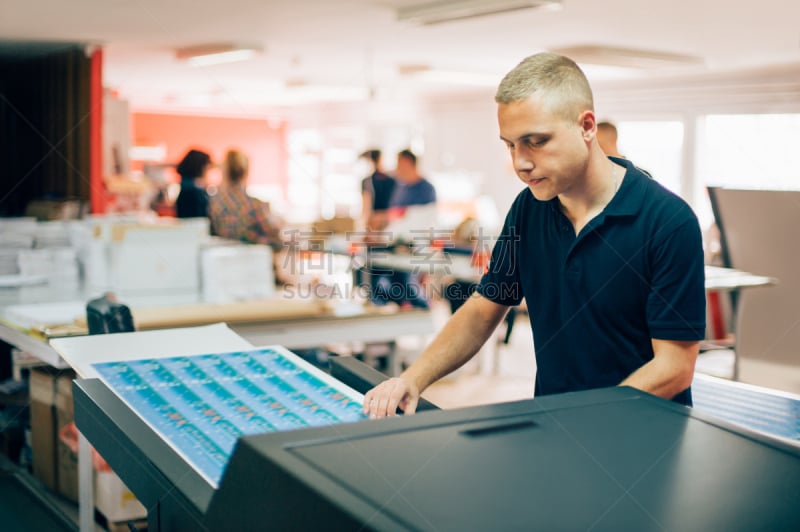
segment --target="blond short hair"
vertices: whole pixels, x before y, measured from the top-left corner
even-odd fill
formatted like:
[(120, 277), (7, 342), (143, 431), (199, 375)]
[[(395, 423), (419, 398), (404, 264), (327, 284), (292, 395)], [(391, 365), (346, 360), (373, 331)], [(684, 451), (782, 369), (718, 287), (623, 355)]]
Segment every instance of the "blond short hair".
[(575, 119), (582, 112), (586, 110), (594, 111), (592, 90), (584, 73), (574, 61), (564, 56), (552, 53), (539, 53), (528, 57), (523, 60), (505, 76), (499, 85), (495, 97), (497, 103), (506, 104), (527, 99), (537, 93), (550, 110), (569, 120)]
[(228, 151), (225, 156), (222, 167), (224, 178), (231, 183), (239, 183), (245, 178), (248, 172), (248, 160), (245, 154), (239, 150), (234, 149)]

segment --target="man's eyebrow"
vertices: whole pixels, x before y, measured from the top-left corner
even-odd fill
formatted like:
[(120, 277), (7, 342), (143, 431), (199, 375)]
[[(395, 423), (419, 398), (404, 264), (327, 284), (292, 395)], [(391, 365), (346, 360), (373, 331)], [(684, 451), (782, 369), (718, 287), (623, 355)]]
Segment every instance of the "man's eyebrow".
[(512, 143), (517, 143), (529, 141), (533, 138), (542, 138), (548, 135), (545, 133), (528, 133), (521, 136), (515, 141), (505, 139), (501, 134), (500, 139), (506, 142)]

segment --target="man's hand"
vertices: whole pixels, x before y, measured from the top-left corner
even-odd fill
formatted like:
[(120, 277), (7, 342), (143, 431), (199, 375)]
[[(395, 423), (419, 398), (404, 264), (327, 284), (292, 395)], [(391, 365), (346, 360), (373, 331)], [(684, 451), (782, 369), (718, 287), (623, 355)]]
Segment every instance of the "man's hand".
[(460, 367), (476, 354), (508, 311), (508, 307), (493, 302), (475, 293), (458, 310), (434, 339), (411, 365), (399, 377), (388, 379), (366, 393), (362, 411), (373, 419), (394, 416), (398, 407), (406, 414), (413, 414), (417, 408), (421, 392), (438, 379)]
[(362, 411), (372, 419), (394, 416), (398, 407), (406, 414), (414, 414), (419, 400), (420, 393), (416, 385), (406, 378), (399, 377), (386, 380), (368, 392), (365, 397)]

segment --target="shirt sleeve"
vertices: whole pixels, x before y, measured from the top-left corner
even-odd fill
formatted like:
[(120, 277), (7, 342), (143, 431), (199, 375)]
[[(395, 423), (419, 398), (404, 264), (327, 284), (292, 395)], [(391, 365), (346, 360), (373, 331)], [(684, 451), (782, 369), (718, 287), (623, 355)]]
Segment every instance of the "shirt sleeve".
[(666, 340), (689, 341), (699, 341), (705, 337), (705, 281), (703, 251), (700, 228), (694, 215), (655, 244), (651, 251), (652, 285), (647, 304), (647, 318), (652, 338)]
[(429, 194), (429, 195), (427, 203), (436, 203), (437, 199), (436, 191), (435, 187), (431, 184), (430, 183)]
[[(519, 228), (517, 224), (518, 200), (510, 210), (506, 218), (501, 233), (492, 250), (490, 261), (477, 289), (479, 294), (489, 300), (498, 304), (509, 306), (514, 306), (521, 303), (523, 296), (519, 279), (518, 256), (520, 241)], [(475, 252), (480, 252), (479, 247), (486, 244), (478, 241), (478, 248)]]

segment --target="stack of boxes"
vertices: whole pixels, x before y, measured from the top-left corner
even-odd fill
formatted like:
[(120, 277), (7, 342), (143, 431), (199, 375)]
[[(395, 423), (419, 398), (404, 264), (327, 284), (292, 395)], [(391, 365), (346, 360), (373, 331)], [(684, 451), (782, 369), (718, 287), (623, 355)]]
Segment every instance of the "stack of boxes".
[[(31, 444), (33, 451), (33, 473), (46, 487), (77, 504), (79, 496), (77, 455), (59, 434), (74, 420), (74, 410), (72, 396), (72, 381), (75, 377), (73, 370), (60, 370), (47, 366), (31, 368), (29, 384), (31, 421)], [(95, 507), (110, 523), (146, 518), (146, 509), (113, 471), (95, 471), (94, 487)]]
[[(128, 297), (185, 295), (194, 302), (202, 287), (207, 301), (219, 303), (274, 296), (273, 251), (266, 246), (210, 245), (208, 220), (146, 220), (139, 217), (91, 217), (84, 220), (44, 224), (33, 219), (20, 220), (17, 225), (3, 224), (0, 233), (0, 241), (7, 245), (0, 250), (0, 264), (7, 267), (0, 274), (40, 276), (55, 288), (66, 284), (78, 288), (80, 277), (90, 293), (115, 292), (122, 302)], [(79, 501), (77, 454), (58, 434), (73, 421), (72, 381), (76, 377), (73, 371), (40, 366), (31, 368), (29, 377), (32, 462), (33, 473), (50, 490), (74, 502)], [(112, 471), (95, 471), (95, 505), (110, 523), (145, 518), (146, 510)], [(26, 228), (31, 235), (24, 234), (19, 228)], [(43, 244), (37, 247), (37, 235)], [(14, 249), (5, 254), (5, 247)]]
[(31, 368), (29, 380), (30, 397), (31, 443), (33, 454), (33, 474), (50, 489), (75, 502), (78, 500), (77, 459), (72, 450), (57, 437), (59, 430), (73, 421), (74, 415), (71, 387), (75, 375), (72, 370), (60, 370), (47, 366)]

